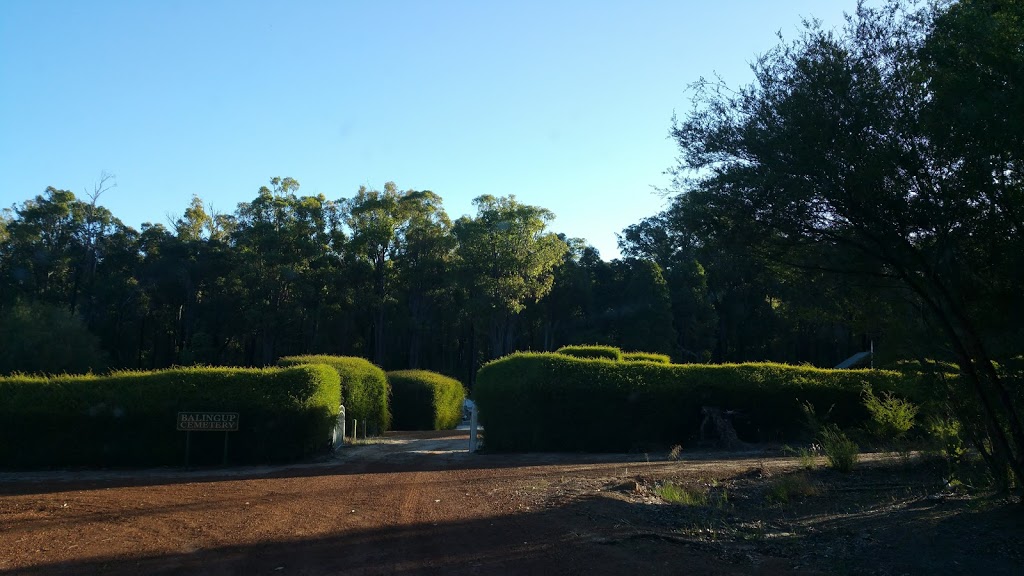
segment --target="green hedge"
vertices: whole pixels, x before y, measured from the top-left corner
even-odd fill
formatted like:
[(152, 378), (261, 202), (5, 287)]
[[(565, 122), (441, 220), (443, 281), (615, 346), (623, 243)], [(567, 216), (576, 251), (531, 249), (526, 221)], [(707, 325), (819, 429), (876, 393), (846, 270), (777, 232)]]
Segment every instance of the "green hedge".
[[(239, 431), (229, 433), (229, 462), (242, 463), (293, 460), (328, 446), (337, 417), (340, 394), (339, 376), (328, 367), (314, 365), (291, 368), (246, 369), (234, 368), (183, 368), (152, 372), (121, 372), (106, 376), (0, 377), (0, 466), (26, 467), (57, 466), (183, 465), (187, 433), (176, 431), (178, 411), (227, 411), (239, 413)], [(191, 432), (192, 463), (220, 463), (224, 439), (223, 433)]]
[(465, 390), (459, 381), (437, 373), (424, 370), (404, 370), (387, 373), (392, 392), (393, 428), (399, 430), (443, 430), (455, 428), (461, 421), (463, 404), (465, 399)]
[(386, 374), (382, 369), (365, 359), (356, 357), (321, 355), (304, 355), (279, 358), (278, 364), (284, 366), (308, 364), (326, 364), (335, 369), (341, 377), (342, 395), (348, 421), (358, 420), (361, 430), (365, 422), (369, 434), (378, 435), (389, 429), (391, 424), (391, 415), (389, 409), (389, 400), (390, 392)]
[(569, 345), (558, 349), (555, 353), (579, 358), (592, 359), (604, 359), (616, 361), (635, 362), (654, 362), (666, 364), (672, 363), (669, 355), (656, 353), (642, 352), (622, 352), (618, 347), (602, 345)]
[(628, 362), (655, 362), (663, 364), (671, 364), (671, 359), (669, 355), (655, 353), (641, 352), (622, 352), (622, 360)]
[(599, 358), (617, 361), (623, 361), (623, 355), (620, 349), (612, 346), (596, 345), (572, 345), (559, 348), (555, 353), (558, 354), (580, 358)]
[(749, 441), (788, 441), (802, 436), (804, 420), (799, 402), (810, 401), (822, 415), (832, 407), (831, 420), (842, 427), (859, 426), (869, 417), (861, 398), (864, 387), (871, 386), (876, 392), (905, 390), (913, 376), (887, 371), (853, 370), (831, 370), (766, 363), (733, 365), (667, 365), (648, 362), (617, 362), (574, 358), (558, 354), (518, 353), (489, 363), (480, 369), (473, 393), (485, 431), (486, 449), (500, 451), (560, 450), (569, 451), (625, 451), (684, 443), (698, 435), (703, 405), (739, 411), (734, 423), (740, 438)]

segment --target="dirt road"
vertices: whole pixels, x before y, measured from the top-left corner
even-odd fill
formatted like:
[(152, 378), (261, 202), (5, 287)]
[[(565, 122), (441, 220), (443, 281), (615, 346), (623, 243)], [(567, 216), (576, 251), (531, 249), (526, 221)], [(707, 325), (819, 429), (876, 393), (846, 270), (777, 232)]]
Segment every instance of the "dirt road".
[(487, 574), (731, 574), (822, 573), (791, 553), (745, 545), (726, 548), (709, 538), (679, 538), (649, 527), (669, 508), (641, 490), (642, 479), (669, 475), (708, 478), (742, 474), (756, 468), (793, 466), (783, 459), (767, 465), (761, 457), (722, 461), (648, 462), (646, 455), (470, 455), (465, 452), (466, 432), (390, 435), (380, 443), (343, 449), (336, 458), (299, 466), (199, 471), (162, 470), (137, 472), (0, 473), (0, 571), (24, 574)]
[(495, 574), (617, 572), (632, 572), (644, 564), (646, 571), (673, 573), (669, 557), (648, 556), (638, 564), (634, 548), (646, 548), (647, 542), (625, 548), (587, 543), (586, 522), (569, 509), (539, 510), (532, 493), (581, 467), (622, 468), (623, 463), (510, 466), (510, 460), (521, 463), (529, 458), (468, 455), (464, 452), (468, 437), (462, 433), (391, 436), (387, 443), (346, 448), (337, 459), (304, 466), (234, 470), (227, 473), (167, 471), (4, 474), (0, 476), (0, 570), (29, 574), (230, 574), (425, 574), (442, 573)]

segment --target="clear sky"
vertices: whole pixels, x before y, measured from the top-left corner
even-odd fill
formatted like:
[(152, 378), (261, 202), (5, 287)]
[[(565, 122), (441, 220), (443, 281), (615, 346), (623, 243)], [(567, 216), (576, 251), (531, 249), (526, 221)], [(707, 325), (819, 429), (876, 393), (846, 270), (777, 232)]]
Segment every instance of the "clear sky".
[(664, 207), (652, 188), (666, 186), (676, 147), (666, 138), (673, 112), (689, 110), (688, 83), (717, 73), (733, 86), (751, 81), (749, 62), (777, 43), (776, 32), (794, 38), (802, 17), (818, 17), (829, 27), (841, 25), (843, 12), (855, 10), (855, 0), (494, 1), (476, 0), (233, 2), (213, 0), (103, 1), (2, 0), (0, 12), (0, 208), (23, 202), (52, 186), (82, 194), (97, 182), (102, 170), (116, 175), (116, 185), (100, 201), (129, 226), (180, 216), (194, 193), (221, 212), (231, 212), (275, 175), (298, 179), (302, 194), (322, 194), (331, 199), (353, 196), (361, 184), (380, 189), (391, 180), (401, 189), (430, 189), (442, 196), (451, 218), (475, 212), (470, 201), (481, 194), (508, 195), (555, 212), (554, 230), (589, 240), (607, 260), (618, 256), (615, 233)]

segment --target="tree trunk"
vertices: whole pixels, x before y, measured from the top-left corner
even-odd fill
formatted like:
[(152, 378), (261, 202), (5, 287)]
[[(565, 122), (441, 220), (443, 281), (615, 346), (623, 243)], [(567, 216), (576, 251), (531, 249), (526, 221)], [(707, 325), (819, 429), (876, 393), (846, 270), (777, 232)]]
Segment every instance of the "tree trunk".
[[(984, 427), (988, 429), (994, 456), (1010, 467), (1018, 486), (1024, 486), (1024, 431), (1012, 400), (1002, 383), (986, 352), (984, 344), (976, 335), (965, 313), (957, 307), (956, 302), (937, 279), (931, 279), (927, 271), (923, 279), (916, 278), (907, 271), (903, 271), (902, 275), (908, 286), (918, 294), (939, 324), (953, 348), (962, 377), (967, 381), (981, 405)], [(1005, 420), (1010, 433), (1009, 439), (1002, 425)], [(995, 476), (999, 470), (991, 470)], [(931, 285), (922, 284), (921, 280)]]

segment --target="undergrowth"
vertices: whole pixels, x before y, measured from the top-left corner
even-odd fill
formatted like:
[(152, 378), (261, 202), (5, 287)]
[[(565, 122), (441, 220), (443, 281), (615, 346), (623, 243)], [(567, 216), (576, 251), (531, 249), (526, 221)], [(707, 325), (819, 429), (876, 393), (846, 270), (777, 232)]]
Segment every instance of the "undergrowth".
[(822, 449), (830, 466), (840, 472), (847, 473), (852, 471), (858, 461), (859, 453), (859, 446), (851, 440), (836, 425), (824, 425), (819, 433)]
[(665, 501), (677, 505), (698, 507), (709, 506), (720, 508), (725, 507), (729, 501), (728, 493), (724, 488), (711, 490), (716, 487), (717, 483), (708, 488), (704, 487), (692, 488), (672, 482), (664, 482), (655, 488), (655, 493)]
[(821, 490), (817, 484), (813, 482), (807, 474), (803, 473), (785, 475), (771, 481), (768, 485), (765, 494), (765, 500), (770, 503), (788, 504), (795, 499), (819, 495)]

